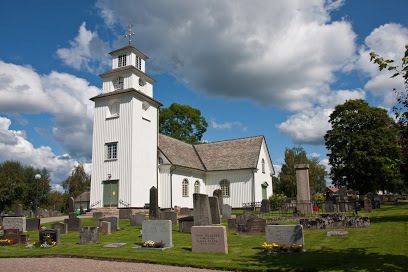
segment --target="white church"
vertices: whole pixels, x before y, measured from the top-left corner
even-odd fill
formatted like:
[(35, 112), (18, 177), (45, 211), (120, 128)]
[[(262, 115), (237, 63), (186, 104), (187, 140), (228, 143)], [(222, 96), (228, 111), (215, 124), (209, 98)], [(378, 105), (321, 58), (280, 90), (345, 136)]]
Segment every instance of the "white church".
[(109, 53), (112, 57), (112, 69), (100, 75), (103, 80), (102, 93), (90, 99), (95, 102), (93, 136), (92, 161), (93, 168), (90, 195), (90, 208), (114, 207), (123, 208), (142, 208), (149, 202), (150, 188), (154, 185), (158, 190), (159, 208), (170, 208), (177, 206), (193, 208), (193, 193), (199, 193), (211, 195), (215, 189), (222, 189), (223, 202), (233, 207), (242, 207), (244, 203), (259, 202), (273, 194), (272, 177), (274, 170), (264, 136), (258, 136), (224, 141), (193, 145), (181, 141), (158, 133), (158, 116), (161, 103), (153, 98), (153, 84), (155, 80), (145, 73), (145, 61), (149, 58), (133, 46), (129, 45)]

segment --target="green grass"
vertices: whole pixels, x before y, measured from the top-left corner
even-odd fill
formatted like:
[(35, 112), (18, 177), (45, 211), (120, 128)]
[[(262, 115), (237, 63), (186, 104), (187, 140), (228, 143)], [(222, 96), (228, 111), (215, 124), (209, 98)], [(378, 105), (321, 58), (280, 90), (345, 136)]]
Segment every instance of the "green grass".
[[(129, 227), (129, 220), (120, 220), (120, 227), (125, 229), (115, 232), (110, 236), (100, 235), (99, 244), (85, 245), (78, 245), (78, 232), (71, 232), (65, 235), (61, 235), (61, 245), (53, 248), (43, 249), (39, 248), (31, 249), (26, 249), (24, 245), (5, 246), (0, 248), (0, 257), (26, 257), (50, 255), (55, 255), (95, 257), (113, 259), (124, 259), (165, 264), (235, 270), (265, 270), (288, 271), (405, 271), (408, 264), (408, 205), (394, 206), (383, 206), (379, 209), (375, 210), (370, 214), (361, 213), (362, 216), (370, 216), (372, 226), (368, 229), (348, 229), (349, 237), (326, 237), (327, 231), (304, 231), (306, 252), (301, 254), (286, 254), (260, 255), (261, 245), (265, 240), (265, 236), (238, 236), (232, 231), (228, 231), (228, 255), (211, 253), (197, 253), (191, 251), (191, 234), (178, 232), (178, 227), (173, 227), (173, 238), (174, 248), (163, 251), (135, 251), (130, 248), (141, 242), (140, 231), (142, 227)], [(128, 244), (121, 248), (105, 248), (101, 246), (113, 242), (123, 242)], [(95, 222), (91, 219), (82, 219), (82, 223), (86, 226), (93, 226)], [(38, 232), (31, 230), (30, 235), (31, 241), (38, 239)], [(51, 224), (44, 224), (48, 229)]]

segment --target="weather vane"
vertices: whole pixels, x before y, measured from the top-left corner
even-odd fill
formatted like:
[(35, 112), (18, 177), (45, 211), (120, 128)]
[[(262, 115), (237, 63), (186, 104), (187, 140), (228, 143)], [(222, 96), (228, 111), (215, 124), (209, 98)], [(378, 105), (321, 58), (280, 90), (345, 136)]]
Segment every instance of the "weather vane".
[(131, 29), (132, 25), (129, 24), (129, 31), (128, 29), (129, 33), (130, 34), (125, 35), (125, 37), (129, 37), (129, 46), (131, 43), (131, 36), (136, 34), (133, 32), (132, 34)]

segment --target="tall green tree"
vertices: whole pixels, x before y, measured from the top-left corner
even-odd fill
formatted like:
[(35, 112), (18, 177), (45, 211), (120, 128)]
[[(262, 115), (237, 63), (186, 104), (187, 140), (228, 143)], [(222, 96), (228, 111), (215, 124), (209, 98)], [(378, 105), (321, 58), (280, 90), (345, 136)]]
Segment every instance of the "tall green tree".
[[(31, 166), (26, 166), (24, 170), (25, 176), (25, 185), (24, 198), (22, 199), (22, 203), (24, 207), (34, 210), (35, 206), (35, 199), (37, 195), (37, 183), (38, 181), (38, 193), (39, 207), (47, 207), (49, 203), (48, 196), (51, 190), (50, 181), (51, 183), (51, 178), (49, 172), (45, 167), (41, 170), (35, 169)], [(35, 178), (35, 174), (40, 174), (41, 178), (37, 181)]]
[(349, 100), (343, 104), (336, 106), (329, 119), (332, 129), (327, 132), (324, 138), (326, 147), (330, 152), (328, 155), (331, 167), (330, 176), (334, 184), (338, 186), (346, 186), (351, 189), (357, 190), (361, 193), (366, 193), (372, 191), (382, 190), (395, 191), (402, 186), (402, 182), (400, 174), (400, 167), (402, 160), (402, 155), (401, 148), (398, 143), (397, 134), (394, 121), (388, 115), (386, 110), (369, 106), (364, 100)]
[(301, 146), (297, 146), (290, 149), (288, 148), (285, 149), (285, 162), (282, 166), (281, 172), (279, 174), (279, 178), (274, 180), (274, 193), (282, 193), (288, 197), (296, 197), (297, 190), (296, 177), (296, 173), (295, 164), (309, 164), (309, 181), (310, 187), (314, 188), (316, 192), (323, 192), (325, 189), (325, 178), (327, 174), (324, 165), (320, 164), (317, 158), (309, 159), (307, 157), (307, 153)]
[(159, 129), (160, 133), (164, 134), (169, 136), (186, 142), (192, 144), (196, 144), (200, 142), (204, 133), (206, 132), (208, 125), (204, 117), (201, 116), (201, 111), (190, 106), (173, 103), (168, 108), (164, 108), (160, 109), (159, 122)]
[(24, 168), (19, 161), (6, 161), (0, 164), (0, 212), (7, 208), (11, 209), (13, 204), (18, 204), (21, 200), (24, 195), (26, 187), (25, 182)]
[(63, 188), (67, 194), (71, 197), (75, 197), (88, 190), (89, 190), (90, 186), (90, 176), (85, 172), (83, 164), (82, 163), (80, 164), (74, 168), (71, 174), (62, 184)]

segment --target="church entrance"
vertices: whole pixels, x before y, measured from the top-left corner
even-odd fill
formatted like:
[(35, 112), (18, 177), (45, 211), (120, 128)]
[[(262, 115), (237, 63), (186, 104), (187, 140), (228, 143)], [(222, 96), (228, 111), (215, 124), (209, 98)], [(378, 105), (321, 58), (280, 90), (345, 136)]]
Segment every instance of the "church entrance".
[(117, 180), (115, 181), (104, 181), (103, 184), (103, 206), (106, 207), (117, 207), (118, 205), (118, 182)]

